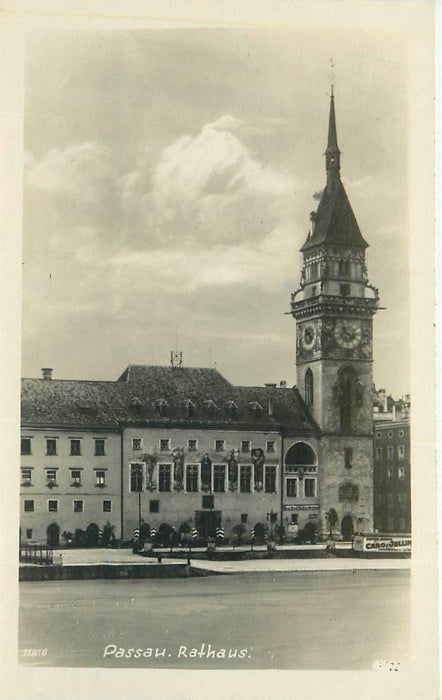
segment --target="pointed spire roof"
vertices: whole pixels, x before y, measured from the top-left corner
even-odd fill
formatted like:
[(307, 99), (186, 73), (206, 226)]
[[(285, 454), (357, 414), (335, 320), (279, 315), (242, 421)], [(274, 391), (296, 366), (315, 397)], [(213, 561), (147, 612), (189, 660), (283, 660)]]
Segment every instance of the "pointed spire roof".
[(332, 86), (331, 99), (329, 119), (328, 140), (326, 154), (336, 153), (340, 154), (340, 152), (337, 141), (336, 119), (335, 114), (334, 98), (333, 89), (333, 84)]
[(340, 152), (338, 147), (333, 88), (332, 90), (330, 108), (327, 149), (325, 153), (326, 159), (327, 184), (322, 194), (318, 208), (313, 219), (313, 229), (301, 249), (302, 252), (314, 247), (325, 243), (335, 245), (364, 248), (369, 247), (362, 235), (341, 180), (339, 172), (340, 166)]

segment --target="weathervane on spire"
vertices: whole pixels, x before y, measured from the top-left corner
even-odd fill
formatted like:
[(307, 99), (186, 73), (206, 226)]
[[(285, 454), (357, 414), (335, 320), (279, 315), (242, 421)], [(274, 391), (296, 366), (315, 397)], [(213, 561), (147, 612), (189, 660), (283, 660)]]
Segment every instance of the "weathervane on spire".
[(335, 74), (334, 69), (334, 62), (333, 58), (330, 58), (330, 75), (331, 93), (331, 97), (335, 96), (334, 95)]

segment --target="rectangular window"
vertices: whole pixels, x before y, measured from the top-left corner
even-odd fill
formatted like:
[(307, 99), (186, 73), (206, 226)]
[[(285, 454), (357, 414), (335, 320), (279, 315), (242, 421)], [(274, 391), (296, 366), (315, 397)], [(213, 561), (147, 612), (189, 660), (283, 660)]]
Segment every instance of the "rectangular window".
[(402, 480), (405, 476), (405, 468), (403, 467), (399, 467), (398, 470), (398, 478)]
[(112, 504), (111, 500), (103, 500), (103, 512), (109, 513), (112, 512)]
[(393, 459), (393, 450), (394, 450), (393, 446), (388, 446), (387, 449), (387, 455), (388, 459)]
[(132, 438), (132, 450), (135, 451), (140, 451), (142, 450), (143, 442), (142, 438)]
[(105, 440), (103, 439), (95, 439), (95, 456), (105, 456)]
[(265, 466), (265, 492), (270, 493), (276, 493), (276, 466)]
[(214, 465), (214, 492), (222, 493), (225, 492), (225, 480), (226, 470), (225, 465)]
[(313, 285), (311, 288), (311, 295), (312, 297), (316, 296), (316, 289), (317, 289), (316, 285)]
[(275, 453), (276, 451), (276, 441), (272, 440), (266, 442), (266, 452), (269, 453)]
[(286, 495), (290, 497), (297, 497), (298, 493), (298, 482), (297, 478), (287, 478), (286, 481)]
[(48, 486), (56, 486), (57, 484), (57, 470), (55, 469), (46, 469), (46, 482)]
[(149, 512), (152, 513), (158, 513), (159, 511), (159, 500), (150, 500), (149, 503)]
[(246, 524), (248, 520), (248, 514), (246, 513), (242, 513), (241, 516), (241, 522), (242, 524)]
[(77, 487), (81, 486), (81, 470), (72, 469), (71, 472), (71, 486), (73, 486)]
[(247, 493), (251, 492), (251, 466), (247, 465), (241, 465), (240, 470), (240, 492)]
[(143, 490), (143, 463), (130, 463), (130, 492), (138, 492)]
[(171, 492), (171, 464), (159, 464), (159, 492)]
[(215, 439), (215, 451), (219, 452), (224, 451), (225, 451), (225, 440), (221, 439), (217, 439), (216, 441)]
[(202, 496), (202, 508), (205, 509), (213, 509), (214, 507), (214, 496), (212, 495), (208, 495), (206, 496)]
[(164, 439), (160, 439), (160, 451), (165, 452), (169, 452), (171, 449), (171, 441), (172, 440), (163, 438)]
[(30, 455), (31, 453), (31, 438), (21, 438), (21, 455)]
[(250, 453), (251, 449), (251, 441), (249, 440), (242, 440), (241, 443), (241, 452), (244, 453)]
[(304, 478), (304, 493), (305, 497), (315, 497), (316, 495), (316, 479), (312, 478)]
[(26, 529), (26, 538), (28, 539), (32, 539), (32, 531), (33, 533), (32, 529)]
[(21, 468), (21, 485), (24, 486), (31, 486), (32, 484), (32, 469), (30, 468), (25, 467)]
[(198, 440), (196, 439), (190, 439), (187, 441), (188, 447), (188, 451), (191, 452), (197, 451), (198, 447)]
[(71, 456), (80, 456), (81, 454), (81, 440), (79, 439), (71, 439), (70, 442), (70, 452)]
[(392, 471), (389, 467), (387, 470), (387, 477), (390, 478), (392, 477)]
[(292, 524), (298, 525), (298, 514), (294, 513), (292, 513), (291, 516), (291, 520)]
[(381, 447), (377, 447), (375, 451), (376, 459), (381, 459), (382, 457), (382, 449)]
[(53, 456), (57, 454), (57, 443), (56, 439), (46, 439), (46, 455), (51, 456)]
[(34, 500), (25, 500), (24, 503), (24, 511), (27, 512), (34, 512)]
[(48, 500), (48, 512), (57, 512), (58, 510), (58, 500)]
[(351, 289), (350, 284), (340, 284), (340, 295), (344, 297), (346, 297), (350, 296)]
[(405, 449), (404, 445), (399, 445), (398, 448), (398, 458), (400, 459), (404, 459), (405, 455)]
[(103, 470), (98, 470), (95, 472), (96, 478), (96, 486), (103, 487), (106, 485), (106, 472)]
[(84, 501), (82, 500), (74, 500), (73, 503), (73, 508), (74, 512), (83, 512), (84, 510)]
[(186, 492), (198, 492), (198, 465), (186, 465)]
[(353, 465), (353, 448), (344, 448), (344, 452), (345, 468), (347, 469), (351, 469)]

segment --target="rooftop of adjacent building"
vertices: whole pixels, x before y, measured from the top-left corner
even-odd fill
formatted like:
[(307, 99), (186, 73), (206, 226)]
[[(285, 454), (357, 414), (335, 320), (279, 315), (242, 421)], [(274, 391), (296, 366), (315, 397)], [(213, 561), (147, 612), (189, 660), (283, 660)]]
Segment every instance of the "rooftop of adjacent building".
[(278, 430), (282, 427), (291, 434), (316, 435), (319, 430), (296, 387), (288, 388), (282, 383), (256, 387), (234, 386), (215, 369), (177, 366), (129, 365), (116, 381), (101, 381), (53, 379), (51, 368), (43, 368), (43, 378), (23, 378), (22, 383), (22, 400), (21, 419), (24, 426), (88, 427), (95, 426), (114, 428), (126, 424), (153, 426), (175, 425), (207, 428), (218, 427), (254, 430)]

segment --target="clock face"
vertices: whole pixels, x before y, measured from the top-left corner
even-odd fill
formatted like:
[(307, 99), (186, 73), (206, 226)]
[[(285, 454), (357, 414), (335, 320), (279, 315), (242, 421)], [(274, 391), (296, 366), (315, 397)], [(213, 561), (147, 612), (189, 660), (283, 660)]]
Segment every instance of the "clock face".
[(335, 324), (334, 335), (336, 342), (341, 348), (350, 349), (357, 347), (361, 341), (362, 331), (360, 322), (355, 320), (338, 320)]
[(302, 331), (301, 339), (302, 345), (306, 350), (310, 350), (315, 343), (316, 337), (316, 326), (312, 323), (308, 323), (310, 324), (305, 325)]

